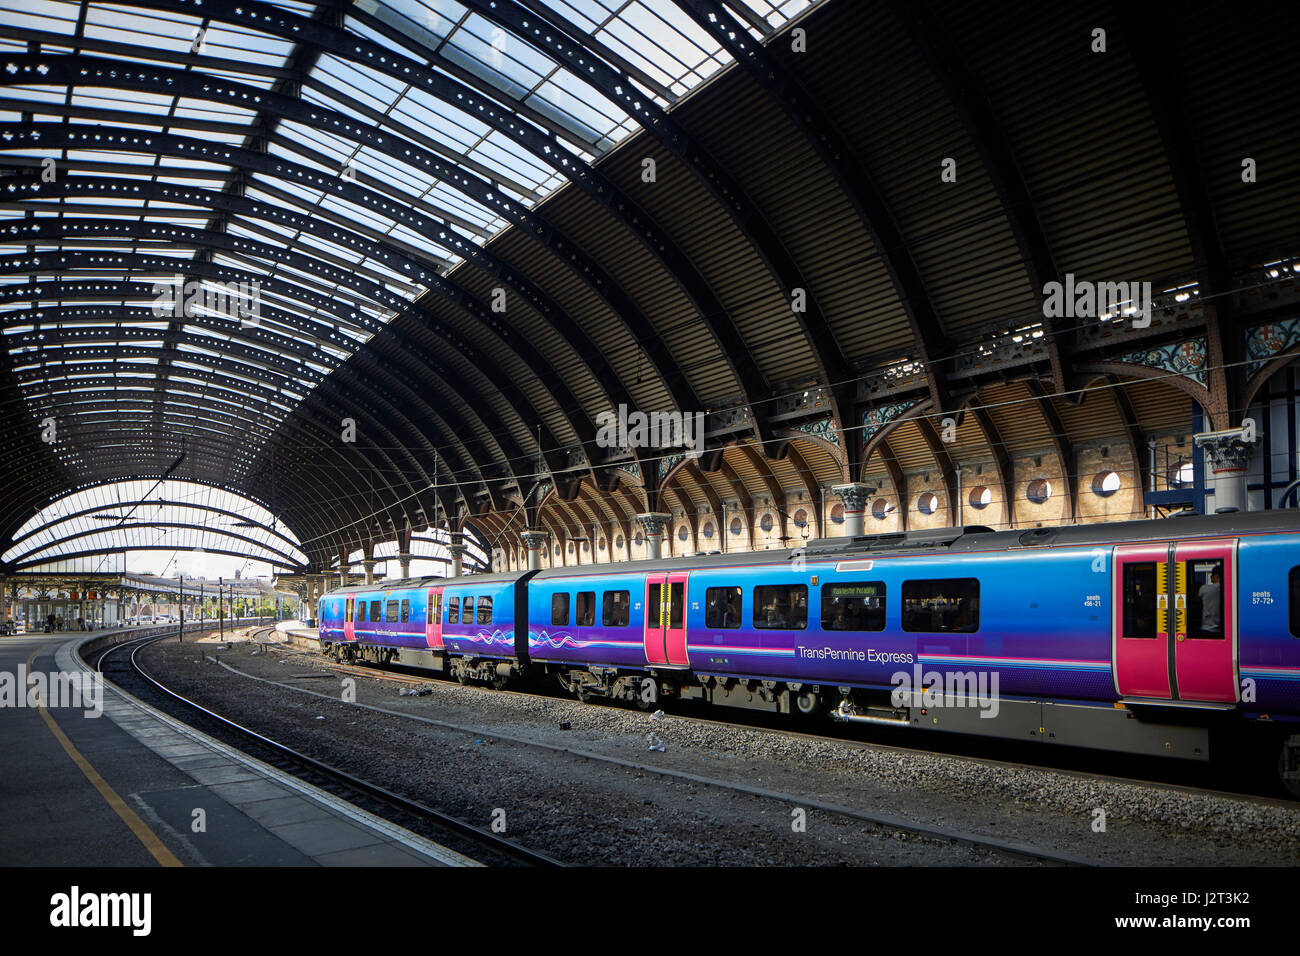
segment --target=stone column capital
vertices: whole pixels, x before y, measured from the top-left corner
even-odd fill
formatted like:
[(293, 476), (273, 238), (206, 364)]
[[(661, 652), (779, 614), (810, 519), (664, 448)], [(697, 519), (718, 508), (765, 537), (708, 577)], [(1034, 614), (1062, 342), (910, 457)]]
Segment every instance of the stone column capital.
[(865, 511), (867, 501), (876, 494), (878, 488), (859, 482), (852, 482), (830, 486), (829, 490), (840, 497), (844, 505), (846, 511), (860, 512)]
[(664, 513), (644, 513), (635, 515), (647, 536), (662, 536), (667, 525), (671, 520), (672, 515)]
[(1194, 436), (1195, 443), (1208, 455), (1214, 472), (1235, 471), (1244, 471), (1254, 446), (1241, 440), (1237, 435), (1225, 435), (1204, 434)]

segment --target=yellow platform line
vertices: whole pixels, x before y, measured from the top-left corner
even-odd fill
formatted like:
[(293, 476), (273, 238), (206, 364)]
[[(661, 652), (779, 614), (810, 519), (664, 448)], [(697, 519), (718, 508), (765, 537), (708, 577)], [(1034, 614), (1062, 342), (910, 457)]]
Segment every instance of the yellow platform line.
[[(183, 866), (182, 862), (171, 852), (163, 842), (115, 791), (80, 752), (55, 721), (38, 697), (39, 712), (51, 732), (67, 754), (108, 804), (161, 866), (176, 867)], [(36, 648), (27, 660), (27, 669), (30, 676), (34, 658), (41, 648)]]

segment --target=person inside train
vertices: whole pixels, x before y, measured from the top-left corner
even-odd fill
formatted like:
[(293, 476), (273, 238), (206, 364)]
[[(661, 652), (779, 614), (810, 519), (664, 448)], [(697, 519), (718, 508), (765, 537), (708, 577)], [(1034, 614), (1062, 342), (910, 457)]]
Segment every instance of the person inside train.
[(1208, 636), (1221, 636), (1223, 628), (1222, 603), (1221, 569), (1217, 564), (1211, 574), (1209, 582), (1201, 586), (1197, 594), (1201, 604), (1201, 631)]

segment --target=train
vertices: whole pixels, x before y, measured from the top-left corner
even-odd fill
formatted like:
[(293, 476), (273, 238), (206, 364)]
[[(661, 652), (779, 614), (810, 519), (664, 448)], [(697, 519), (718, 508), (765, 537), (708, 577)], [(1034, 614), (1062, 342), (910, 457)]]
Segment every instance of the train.
[(1300, 799), (1300, 511), (1280, 510), (1016, 530), (976, 526), (814, 540), (799, 548), (459, 576), (418, 578), (339, 588), (320, 597), (317, 613), (321, 649), (336, 659), (422, 667), (462, 682), (495, 686), (551, 679), (581, 700), (613, 700), (648, 708), (682, 700), (862, 723), (926, 729), (1208, 761), (1212, 751), (1262, 743), (1289, 794)]

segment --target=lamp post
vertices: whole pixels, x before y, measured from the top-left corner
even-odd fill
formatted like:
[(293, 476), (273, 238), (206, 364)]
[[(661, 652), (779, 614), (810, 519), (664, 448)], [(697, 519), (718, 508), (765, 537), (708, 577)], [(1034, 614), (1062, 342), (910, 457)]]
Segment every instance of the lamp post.
[(224, 614), (222, 606), (223, 595), (222, 594), (224, 582), (224, 578), (219, 576), (219, 580), (217, 600), (218, 615), (220, 623), (220, 638), (222, 643), (224, 643), (224, 637), (225, 627)]

